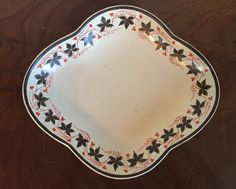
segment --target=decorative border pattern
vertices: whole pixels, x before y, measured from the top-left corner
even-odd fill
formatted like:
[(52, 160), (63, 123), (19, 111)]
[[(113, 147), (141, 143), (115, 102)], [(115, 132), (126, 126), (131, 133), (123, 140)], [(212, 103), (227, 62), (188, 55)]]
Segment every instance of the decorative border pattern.
[[(93, 167), (99, 167), (98, 171), (106, 175), (114, 177), (130, 177), (130, 175), (139, 174), (144, 170), (149, 168), (162, 157), (165, 151), (178, 142), (188, 137), (186, 131), (195, 127), (201, 127), (200, 122), (205, 120), (210, 110), (213, 110), (218, 99), (218, 94), (216, 96), (214, 105), (212, 102), (214, 97), (208, 95), (208, 90), (212, 90), (212, 86), (207, 82), (206, 76), (211, 68), (201, 56), (196, 56), (197, 52), (193, 49), (186, 53), (184, 49), (177, 49), (175, 46), (177, 39), (174, 39), (165, 27), (159, 20), (148, 13), (140, 9), (131, 7), (118, 7), (104, 10), (104, 14), (101, 12), (89, 19), (92, 20), (96, 16), (100, 17), (100, 23), (93, 25), (89, 21), (83, 25), (82, 30), (77, 31), (66, 39), (62, 39), (62, 41), (71, 41), (61, 45), (60, 41), (53, 45), (55, 49), (48, 53), (41, 53), (44, 55), (34, 62), (32, 69), (37, 69), (38, 73), (34, 75), (36, 83), (27, 87), (27, 78), (24, 84), (24, 98), (26, 98), (27, 105), (36, 120), (43, 117), (44, 121), (51, 124), (49, 130), (62, 140), (69, 144), (71, 148), (82, 156), (84, 161), (94, 165)], [(141, 39), (146, 41), (153, 45), (155, 50), (162, 53), (162, 56), (167, 56), (172, 64), (177, 66), (187, 73), (192, 83), (191, 87), (193, 94), (192, 98), (195, 102), (189, 105), (185, 114), (177, 116), (171, 125), (164, 129), (162, 133), (157, 133), (146, 141), (140, 149), (134, 151), (126, 154), (116, 151), (107, 150), (95, 143), (86, 131), (74, 127), (72, 123), (67, 121), (55, 105), (47, 95), (48, 90), (53, 80), (53, 71), (48, 72), (49, 69), (54, 70), (61, 67), (68, 62), (68, 59), (78, 58), (84, 54), (90, 48), (96, 45), (96, 41), (112, 34), (121, 29), (128, 30), (138, 34)], [(144, 21), (142, 17), (149, 17), (155, 20), (159, 25), (155, 28), (152, 27), (152, 21)], [(215, 78), (216, 91), (218, 93), (218, 86)], [(115, 173), (119, 169), (119, 175), (109, 173)], [(160, 154), (160, 156), (154, 157), (153, 154)], [(26, 74), (29, 78), (30, 71)], [(76, 142), (76, 147), (71, 144)], [(214, 78), (214, 72), (210, 70)], [(191, 64), (186, 64), (186, 62), (191, 62)], [(76, 151), (80, 148), (80, 152)]]

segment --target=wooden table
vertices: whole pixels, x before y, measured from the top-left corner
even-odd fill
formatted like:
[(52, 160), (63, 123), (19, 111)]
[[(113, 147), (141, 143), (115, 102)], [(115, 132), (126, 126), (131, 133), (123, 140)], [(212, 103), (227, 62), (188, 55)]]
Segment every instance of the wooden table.
[[(0, 7), (0, 131), (0, 189), (24, 189), (81, 188), (85, 189), (90, 188), (149, 188), (171, 188), (230, 189), (236, 188), (236, 87), (235, 83), (236, 77), (236, 0), (171, 0), (167, 1), (153, 0), (132, 0), (128, 3), (144, 8), (155, 14), (165, 22), (176, 35), (191, 43), (207, 57), (217, 72), (221, 86), (221, 98), (218, 110), (206, 128), (199, 134), (188, 142), (171, 152), (159, 166), (149, 173), (136, 179), (121, 181), (109, 179), (96, 174), (79, 161), (69, 150), (48, 136), (38, 128), (27, 113), (22, 100), (21, 91), (22, 81), (27, 68), (38, 53), (50, 43), (74, 30), (91, 14), (115, 3), (90, 0), (0, 0)], [(128, 4), (123, 0), (117, 0), (115, 4)]]

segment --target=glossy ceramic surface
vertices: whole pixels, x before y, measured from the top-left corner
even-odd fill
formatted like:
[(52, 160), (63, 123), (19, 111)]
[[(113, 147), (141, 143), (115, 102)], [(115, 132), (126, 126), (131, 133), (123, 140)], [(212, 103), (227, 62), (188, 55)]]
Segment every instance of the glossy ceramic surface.
[(52, 44), (39, 54), (27, 71), (23, 85), (23, 97), (28, 112), (39, 127), (56, 140), (70, 148), (79, 159), (89, 167), (98, 173), (111, 178), (122, 179), (132, 178), (144, 174), (156, 166), (168, 153), (172, 149), (195, 135), (207, 124), (215, 112), (219, 98), (219, 85), (215, 72), (207, 60), (201, 53), (186, 42), (174, 35), (159, 18), (141, 8), (130, 6), (114, 6), (100, 11), (91, 16), (74, 32)]

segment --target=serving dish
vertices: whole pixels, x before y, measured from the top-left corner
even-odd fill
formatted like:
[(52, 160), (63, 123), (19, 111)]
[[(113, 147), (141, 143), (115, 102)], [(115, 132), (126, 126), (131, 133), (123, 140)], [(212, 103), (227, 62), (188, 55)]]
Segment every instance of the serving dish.
[(174, 35), (162, 21), (154, 15), (143, 9), (134, 6), (118, 5), (101, 10), (89, 17), (77, 30), (53, 43), (41, 52), (32, 63), (27, 72), (23, 84), (23, 100), (30, 115), (37, 125), (50, 136), (70, 149), (83, 163), (96, 172), (109, 178), (122, 179), (134, 178), (148, 172), (158, 165), (171, 150), (194, 136), (209, 122), (217, 108), (219, 97), (219, 83), (215, 72), (205, 57), (196, 49), (188, 43)]

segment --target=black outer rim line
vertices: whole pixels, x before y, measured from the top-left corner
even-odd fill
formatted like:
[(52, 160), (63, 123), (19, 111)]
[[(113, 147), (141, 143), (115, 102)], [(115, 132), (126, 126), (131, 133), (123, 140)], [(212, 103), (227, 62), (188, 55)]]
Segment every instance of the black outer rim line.
[[(201, 130), (202, 130), (211, 119), (215, 112), (218, 105), (219, 99), (219, 95), (220, 91), (218, 79), (215, 72), (210, 64), (207, 60), (198, 50), (182, 39), (181, 39), (174, 35), (170, 29), (157, 17), (151, 13), (141, 8), (135, 6), (125, 5), (114, 5), (116, 6), (109, 7), (101, 10), (97, 12), (91, 16), (83, 23), (79, 27), (79, 28), (70, 34), (60, 39), (46, 47), (31, 64), (26, 74), (23, 82), (22, 91), (23, 99), (28, 112), (31, 116), (34, 121), (50, 136), (59, 142), (63, 144), (69, 148), (83, 163), (96, 172), (104, 176), (115, 179), (127, 179), (137, 177), (142, 175), (148, 172), (158, 165), (162, 160), (171, 150), (187, 141), (194, 136)], [(171, 38), (181, 43), (185, 46), (191, 50), (201, 58), (210, 70), (214, 80), (215, 84), (215, 88), (216, 92), (215, 101), (210, 113), (203, 123), (192, 133), (183, 139), (174, 144), (167, 148), (161, 156), (152, 164), (148, 167), (143, 170), (136, 173), (124, 175), (118, 175), (109, 173), (101, 170), (97, 168), (80, 155), (73, 146), (69, 144), (57, 136), (45, 127), (38, 119), (34, 114), (29, 105), (27, 97), (27, 83), (32, 70), (38, 62), (48, 51), (62, 42), (72, 37), (78, 33), (92, 20), (96, 17), (105, 12), (112, 10), (116, 10), (117, 9), (128, 9), (137, 11), (148, 16), (161, 25), (166, 32), (171, 36)]]

